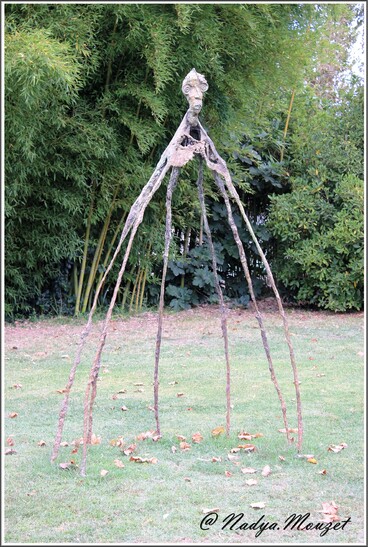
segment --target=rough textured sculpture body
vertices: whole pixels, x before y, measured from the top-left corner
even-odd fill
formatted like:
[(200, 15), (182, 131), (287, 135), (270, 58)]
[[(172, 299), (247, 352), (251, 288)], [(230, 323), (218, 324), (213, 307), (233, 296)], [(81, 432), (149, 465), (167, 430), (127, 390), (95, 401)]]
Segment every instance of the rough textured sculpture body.
[(162, 331), (165, 283), (172, 229), (171, 222), (171, 202), (173, 192), (178, 182), (181, 167), (197, 156), (199, 160), (198, 192), (204, 226), (212, 258), (213, 273), (221, 311), (221, 326), (224, 343), (226, 370), (226, 433), (230, 432), (230, 368), (227, 327), (227, 314), (220, 284), (218, 278), (216, 257), (206, 213), (203, 183), (203, 160), (214, 175), (215, 183), (225, 203), (230, 227), (237, 245), (241, 262), (261, 333), (261, 337), (267, 359), (271, 377), (279, 398), (288, 442), (291, 442), (286, 412), (286, 407), (275, 372), (263, 319), (256, 301), (251, 278), (243, 245), (233, 218), (230, 197), (236, 203), (263, 262), (270, 285), (274, 292), (283, 324), (285, 336), (289, 351), (296, 394), (298, 425), (298, 451), (301, 450), (303, 430), (298, 374), (286, 316), (269, 265), (256, 237), (238, 194), (233, 184), (225, 162), (218, 154), (214, 145), (201, 124), (198, 117), (202, 108), (203, 94), (209, 89), (206, 79), (193, 68), (183, 80), (182, 90), (189, 104), (189, 108), (171, 141), (163, 153), (151, 177), (132, 206), (113, 257), (103, 276), (97, 289), (86, 326), (83, 331), (73, 365), (71, 369), (64, 398), (59, 415), (59, 420), (51, 460), (55, 460), (58, 454), (67, 410), (70, 392), (85, 343), (92, 326), (92, 318), (97, 306), (97, 301), (102, 287), (129, 232), (130, 236), (101, 334), (99, 343), (91, 369), (85, 395), (84, 410), (83, 454), (81, 465), (81, 474), (85, 476), (86, 468), (87, 446), (91, 443), (92, 429), (92, 414), (96, 393), (102, 353), (106, 338), (108, 327), (135, 235), (144, 215), (145, 210), (170, 168), (171, 174), (167, 190), (165, 243), (163, 269), (159, 307), (154, 370), (154, 405), (157, 434), (161, 435), (158, 404), (159, 396), (159, 365)]

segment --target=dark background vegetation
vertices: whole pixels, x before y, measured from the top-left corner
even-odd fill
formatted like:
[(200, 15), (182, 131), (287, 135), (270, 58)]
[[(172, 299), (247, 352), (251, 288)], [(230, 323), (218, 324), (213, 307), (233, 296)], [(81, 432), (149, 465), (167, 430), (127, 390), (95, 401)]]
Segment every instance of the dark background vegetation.
[[(5, 49), (6, 183), (5, 187), (6, 315), (8, 319), (43, 314), (78, 314), (88, 312), (96, 288), (109, 261), (126, 216), (188, 108), (180, 86), (185, 75), (194, 66), (210, 83), (200, 118), (229, 167), (255, 231), (267, 255), (283, 298), (289, 302), (337, 311), (363, 308), (363, 115), (364, 93), (362, 80), (352, 73), (348, 53), (362, 22), (362, 4), (320, 4), (158, 4), (18, 4), (6, 4)], [(212, 279), (210, 254), (203, 235), (196, 186), (196, 162), (184, 168), (173, 202), (174, 237), (171, 252), (166, 294), (167, 304), (176, 310), (216, 300)], [(118, 299), (119, 310), (136, 311), (157, 304), (161, 277), (165, 211), (165, 184), (146, 210), (145, 218), (137, 234), (127, 272)], [(205, 181), (208, 212), (218, 254), (219, 272), (227, 299), (237, 305), (247, 305), (249, 297), (223, 206), (209, 177)], [(233, 210), (248, 257), (258, 297), (268, 293), (263, 267), (242, 220)], [(101, 310), (108, 304), (120, 264), (115, 265), (99, 297)]]

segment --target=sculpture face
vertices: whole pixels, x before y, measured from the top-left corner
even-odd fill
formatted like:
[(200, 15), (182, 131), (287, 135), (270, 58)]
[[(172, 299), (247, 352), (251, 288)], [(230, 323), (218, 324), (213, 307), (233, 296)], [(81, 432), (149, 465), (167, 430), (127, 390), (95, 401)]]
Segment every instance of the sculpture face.
[(182, 91), (187, 99), (189, 104), (189, 110), (193, 115), (198, 115), (201, 110), (202, 106), (203, 93), (207, 91), (208, 87), (207, 81), (203, 75), (197, 73), (195, 69), (192, 69), (187, 75), (184, 80), (182, 86)]

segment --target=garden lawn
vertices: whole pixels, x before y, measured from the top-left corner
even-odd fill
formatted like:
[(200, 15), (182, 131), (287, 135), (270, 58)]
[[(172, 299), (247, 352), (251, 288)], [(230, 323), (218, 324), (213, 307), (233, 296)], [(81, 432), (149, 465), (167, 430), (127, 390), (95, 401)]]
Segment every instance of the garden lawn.
[[(3, 450), (11, 448), (17, 453), (4, 456), (5, 478), (5, 541), (13, 543), (218, 543), (364, 543), (364, 392), (363, 313), (335, 314), (286, 309), (299, 370), (305, 432), (302, 454), (313, 456), (317, 463), (309, 463), (306, 458), (298, 458), (295, 445), (287, 446), (285, 435), (277, 430), (284, 427), (278, 398), (270, 377), (257, 323), (251, 310), (231, 309), (228, 318), (230, 354), (232, 370), (232, 398), (231, 435), (211, 436), (212, 429), (225, 425), (225, 367), (218, 307), (206, 307), (174, 314), (165, 313), (160, 370), (160, 409), (163, 439), (136, 441), (135, 436), (155, 428), (152, 387), (157, 315), (149, 312), (131, 318), (115, 315), (111, 324), (103, 356), (94, 415), (94, 434), (102, 440), (88, 449), (87, 478), (82, 478), (77, 467), (64, 471), (58, 464), (73, 460), (80, 465), (81, 449), (74, 454), (72, 441), (83, 436), (83, 402), (88, 373), (103, 322), (96, 321), (86, 346), (71, 395), (63, 438), (70, 445), (61, 448), (57, 463), (49, 464), (62, 396), (58, 391), (64, 389), (85, 320), (59, 319), (20, 323), (5, 327), (5, 397)], [(272, 307), (266, 309), (264, 315), (276, 372), (286, 401), (290, 428), (297, 428), (295, 393), (288, 351), (283, 334), (281, 319)], [(334, 501), (340, 520), (351, 519), (341, 530), (331, 530), (321, 538), (318, 530), (283, 529), (290, 514), (311, 514), (304, 524), (321, 522), (324, 518), (322, 503)], [(255, 538), (255, 530), (222, 529), (224, 519), (231, 513), (245, 513), (240, 523), (276, 522), (279, 529), (266, 530)], [(144, 458), (157, 458), (157, 463), (135, 463), (110, 441), (120, 436), (124, 438), (124, 451), (132, 442), (137, 444), (135, 455)], [(217, 522), (201, 531), (200, 525), (206, 509), (218, 509)], [(253, 443), (257, 449), (250, 453), (241, 450), (228, 459), (229, 450), (245, 443)], [(264, 435), (253, 440), (240, 441), (237, 436), (240, 431)], [(177, 435), (184, 435), (191, 448), (183, 452)], [(328, 451), (330, 445), (348, 444), (339, 453)], [(201, 432), (203, 440), (195, 445), (191, 436)], [(246, 467), (257, 469), (255, 474), (245, 474), (240, 470)], [(264, 509), (253, 509), (250, 504), (264, 501)], [(261, 473), (267, 464), (272, 474), (263, 477)], [(123, 461), (123, 469), (113, 464), (116, 459)], [(255, 486), (246, 485), (248, 479), (258, 480)]]

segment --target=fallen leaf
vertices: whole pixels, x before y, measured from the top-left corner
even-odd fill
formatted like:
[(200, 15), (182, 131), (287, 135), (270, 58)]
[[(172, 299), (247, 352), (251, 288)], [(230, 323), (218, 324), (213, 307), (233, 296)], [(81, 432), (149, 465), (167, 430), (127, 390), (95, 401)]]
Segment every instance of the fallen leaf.
[(81, 445), (83, 445), (84, 441), (83, 437), (81, 437), (76, 439), (71, 442), (71, 445), (78, 447)]
[(155, 411), (154, 407), (150, 406), (148, 406), (148, 408), (149, 410), (154, 412)]
[(40, 440), (37, 444), (39, 446), (46, 446), (46, 442), (44, 440)]
[(111, 398), (113, 399), (111, 400), (117, 400), (118, 397), (117, 394), (113, 394)]
[(132, 456), (130, 457), (130, 461), (132, 461), (138, 463), (146, 463), (157, 464), (158, 460), (158, 459), (154, 457), (150, 458), (144, 458)]
[(77, 467), (74, 460), (70, 460), (72, 461), (61, 463), (60, 462), (59, 467), (64, 470), (69, 470), (73, 468)]
[[(289, 428), (288, 431), (290, 433), (298, 433), (298, 429), (296, 428)], [(287, 433), (286, 428), (281, 428), (283, 429), (278, 429), (278, 431), (282, 433)]]
[(333, 451), (331, 452), (337, 453), (344, 449), (348, 446), (346, 443), (341, 443), (338, 445), (331, 445), (328, 447), (328, 451)]
[(257, 472), (257, 470), (253, 468), (249, 467), (246, 467), (241, 469), (241, 472), (245, 474), (253, 474)]
[(135, 386), (144, 386), (144, 383), (139, 382), (137, 383), (132, 384)]
[(327, 470), (325, 469), (322, 470), (317, 473), (319, 474), (326, 475), (327, 474)]
[(152, 436), (152, 441), (155, 442), (159, 441), (162, 437), (162, 435), (159, 435), (157, 434)]
[(9, 413), (8, 417), (11, 418), (16, 418), (18, 415), (18, 413), (14, 412), (10, 412), (12, 413)]
[(68, 447), (69, 445), (69, 443), (65, 441), (64, 441), (60, 443), (60, 446), (63, 447)]
[(236, 453), (240, 452), (240, 447), (237, 447), (230, 449), (230, 453)]
[(254, 479), (249, 479), (245, 481), (245, 484), (248, 486), (254, 486), (258, 484), (258, 481)]
[(78, 453), (79, 448), (74, 448), (71, 452), (71, 454), (75, 454)]
[(110, 472), (107, 470), (103, 469), (100, 471), (100, 475), (103, 477), (104, 477)]
[(92, 434), (91, 439), (91, 445), (96, 445), (101, 443), (101, 437), (99, 436), (94, 435), (96, 434)]
[(279, 455), (279, 460), (281, 461), (285, 461), (285, 457), (284, 457), (281, 455)]
[(115, 439), (113, 439), (109, 441), (109, 444), (112, 446), (123, 447), (124, 443), (123, 436), (119, 436)]
[(5, 451), (5, 455), (13, 455), (17, 453), (17, 451), (13, 448), (7, 448)]
[(192, 435), (192, 439), (193, 443), (199, 444), (203, 439), (203, 435), (202, 437), (201, 433), (198, 432)]
[(136, 444), (131, 444), (127, 449), (122, 452), (127, 456), (131, 455), (135, 450), (136, 450), (137, 446)]
[(176, 453), (177, 452), (177, 448), (174, 446), (172, 446), (171, 449), (172, 453)]
[(20, 389), (22, 388), (22, 384), (17, 383), (13, 385), (12, 388), (15, 389)]
[(261, 473), (262, 475), (262, 476), (266, 477), (270, 475), (272, 471), (271, 470), (271, 469), (269, 465), (266, 465), (263, 469)]
[(171, 381), (173, 382), (169, 382), (168, 385), (176, 385), (179, 383), (176, 381)]
[(232, 475), (233, 474), (229, 471), (225, 470), (225, 476), (227, 477), (231, 477)]
[(224, 433), (225, 432), (225, 428), (222, 426), (218, 426), (211, 431), (211, 435), (214, 437), (216, 437)]
[(181, 393), (177, 393), (177, 397), (183, 397), (184, 395), (184, 393), (180, 392)]
[(321, 377), (325, 377), (325, 374), (324, 373), (320, 373), (315, 376), (319, 378)]
[(6, 440), (6, 444), (9, 446), (14, 446), (15, 442), (14, 444), (14, 441), (10, 435)]
[(314, 455), (312, 454), (297, 454), (298, 459), (299, 458), (306, 459), (314, 458)]
[(316, 511), (324, 514), (324, 518), (322, 522), (326, 522), (329, 523), (341, 520), (337, 513), (338, 511), (338, 507), (334, 501), (330, 501), (332, 502), (323, 502), (322, 505), (322, 510)]
[(238, 445), (238, 449), (239, 448), (247, 452), (252, 452), (256, 450), (256, 449), (255, 445), (251, 444), (247, 444), (243, 445)]
[(186, 437), (182, 435), (176, 435), (177, 439), (180, 441), (185, 441), (186, 439)]
[(258, 503), (254, 503), (250, 504), (251, 507), (255, 509), (263, 509), (265, 507), (265, 503), (263, 502), (256, 502)]
[(124, 404), (121, 408), (122, 411), (128, 411), (128, 409)]
[(241, 432), (238, 434), (238, 438), (241, 440), (250, 440), (256, 438), (263, 437), (263, 434), (259, 433), (252, 434), (245, 432)]
[(152, 438), (152, 437), (155, 433), (155, 431), (154, 430), (151, 430), (144, 432), (140, 434), (135, 438), (140, 441), (148, 438)]
[(28, 496), (32, 496), (36, 495), (37, 492), (34, 490), (26, 494)]
[(212, 457), (212, 460), (210, 461), (215, 462), (221, 462), (222, 460), (222, 458), (220, 457)]
[(187, 410), (188, 411), (192, 411), (192, 407), (188, 407)]
[(309, 463), (316, 464), (319, 462), (314, 458), (308, 458), (307, 461)]
[(118, 394), (123, 394), (127, 393), (127, 389), (122, 389), (118, 391)]
[(184, 451), (189, 450), (191, 449), (191, 445), (186, 442), (182, 441), (184, 442), (180, 442), (180, 449)]
[(209, 508), (204, 508), (201, 510), (202, 514), (206, 514), (215, 513), (219, 512), (221, 510), (218, 508), (207, 509)]
[(229, 461), (236, 462), (234, 461), (238, 461), (239, 457), (239, 455), (238, 454), (234, 454), (228, 453), (227, 457)]
[(60, 389), (56, 390), (57, 393), (62, 394), (67, 392), (67, 389)]
[(139, 388), (134, 391), (136, 392), (143, 393), (144, 391), (144, 389), (140, 388)]

